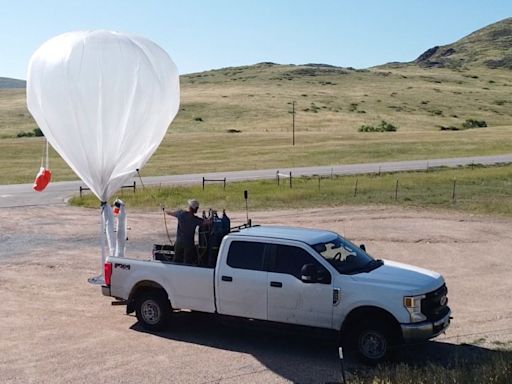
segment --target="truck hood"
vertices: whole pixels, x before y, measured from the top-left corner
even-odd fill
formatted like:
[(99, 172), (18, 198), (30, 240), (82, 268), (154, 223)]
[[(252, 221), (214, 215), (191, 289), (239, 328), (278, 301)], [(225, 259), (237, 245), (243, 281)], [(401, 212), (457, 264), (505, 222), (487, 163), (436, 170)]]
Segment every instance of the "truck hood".
[(391, 289), (405, 291), (411, 295), (424, 294), (433, 291), (441, 286), (444, 282), (443, 277), (438, 273), (425, 269), (405, 264), (387, 260), (384, 260), (384, 265), (375, 269), (368, 273), (362, 273), (351, 276), (355, 281), (366, 284), (385, 289)]

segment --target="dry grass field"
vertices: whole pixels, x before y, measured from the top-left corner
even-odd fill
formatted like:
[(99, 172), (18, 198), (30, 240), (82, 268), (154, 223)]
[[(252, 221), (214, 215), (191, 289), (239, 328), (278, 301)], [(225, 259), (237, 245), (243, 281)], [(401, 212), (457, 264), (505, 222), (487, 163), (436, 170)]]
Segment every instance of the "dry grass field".
[[(143, 171), (145, 175), (172, 174), (226, 170), (368, 162), (386, 160), (419, 159), (508, 153), (512, 151), (512, 111), (509, 107), (512, 76), (508, 70), (479, 69), (459, 71), (411, 66), (394, 69), (351, 70), (331, 67), (260, 64), (256, 66), (229, 68), (182, 76), (182, 98), (180, 111), (161, 146)], [(0, 183), (30, 183), (38, 168), (43, 144), (41, 138), (16, 138), (17, 133), (30, 131), (37, 126), (26, 109), (24, 89), (0, 89), (0, 161), (9, 168), (0, 178)], [(74, 173), (53, 153), (50, 163), (56, 180), (75, 179)], [(383, 119), (398, 127), (398, 132), (374, 133), (357, 132), (362, 124), (377, 125)], [(489, 127), (455, 131), (440, 131), (441, 127), (461, 128), (466, 119), (484, 120)], [(291, 103), (296, 100), (296, 145), (292, 147), (292, 126)]]

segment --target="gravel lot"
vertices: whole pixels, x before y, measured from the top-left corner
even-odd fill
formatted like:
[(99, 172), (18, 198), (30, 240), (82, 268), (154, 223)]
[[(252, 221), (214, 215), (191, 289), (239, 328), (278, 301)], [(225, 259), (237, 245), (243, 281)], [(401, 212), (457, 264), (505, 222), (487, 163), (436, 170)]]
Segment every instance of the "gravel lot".
[[(168, 331), (154, 334), (145, 332), (137, 326), (135, 317), (124, 315), (125, 307), (110, 306), (110, 299), (102, 296), (99, 288), (88, 284), (86, 279), (100, 272), (99, 211), (61, 206), (29, 208), (5, 208), (0, 210), (0, 290), (2, 320), (0, 324), (0, 381), (4, 383), (86, 383), (97, 382), (120, 383), (281, 383), (290, 382), (321, 383), (339, 379), (336, 342), (316, 333), (283, 332), (251, 324), (227, 324), (210, 315), (191, 313), (178, 313)], [(432, 342), (399, 351), (395, 359), (420, 364), (428, 360), (444, 363), (469, 355), (480, 357), (490, 355), (496, 347), (512, 347), (512, 254), (512, 220), (462, 214), (375, 207), (343, 207), (294, 211), (257, 212), (251, 214), (254, 223), (295, 225), (330, 229), (341, 233), (358, 243), (365, 243), (369, 252), (376, 257), (404, 262), (435, 270), (443, 274), (449, 288), (449, 298), (454, 318), (448, 333)], [(129, 212), (129, 232), (128, 253), (129, 257), (148, 258), (153, 243), (164, 243), (166, 237), (161, 213)], [(245, 213), (232, 213), (232, 225), (243, 222)], [(176, 223), (170, 218), (169, 227), (173, 235)], [(353, 361), (348, 370), (362, 369)]]

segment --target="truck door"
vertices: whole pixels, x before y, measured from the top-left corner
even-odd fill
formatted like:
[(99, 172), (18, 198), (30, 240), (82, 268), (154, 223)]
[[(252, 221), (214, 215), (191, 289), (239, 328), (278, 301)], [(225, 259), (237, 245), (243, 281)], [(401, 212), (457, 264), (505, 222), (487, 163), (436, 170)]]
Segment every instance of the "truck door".
[[(331, 274), (316, 258), (305, 249), (297, 246), (276, 244), (271, 249), (268, 278), (268, 320), (280, 322), (328, 328), (332, 328), (333, 306), (333, 288)], [(324, 276), (319, 282), (302, 282), (301, 277), (302, 267), (307, 264), (311, 264), (318, 270), (317, 276)]]
[(230, 243), (225, 245), (229, 246), (227, 257), (220, 262), (216, 277), (216, 291), (217, 309), (219, 313), (223, 314), (263, 320), (267, 319), (267, 273), (264, 261), (267, 244), (254, 241), (241, 241), (235, 240)]

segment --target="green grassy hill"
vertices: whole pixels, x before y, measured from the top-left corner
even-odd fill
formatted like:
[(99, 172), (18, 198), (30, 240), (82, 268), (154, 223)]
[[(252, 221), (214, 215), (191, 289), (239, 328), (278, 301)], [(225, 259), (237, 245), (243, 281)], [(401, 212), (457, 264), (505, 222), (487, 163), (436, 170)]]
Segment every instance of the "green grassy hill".
[(428, 50), (418, 57), (415, 63), (421, 66), (431, 67), (466, 68), (474, 66), (484, 66), (492, 69), (501, 68), (512, 69), (512, 18), (508, 18), (476, 31), (452, 44), (434, 47)]
[[(512, 37), (511, 18), (476, 32), (454, 44), (453, 57), (465, 57), (468, 64), (456, 68), (426, 65), (422, 62), (384, 66), (361, 70), (319, 64), (283, 65), (264, 63), (249, 66), (225, 68), (181, 76), (181, 108), (162, 145), (145, 169), (145, 174), (183, 173), (237, 169), (297, 166), (325, 164), (490, 154), (512, 152), (512, 108), (512, 71), (506, 68), (489, 69), (488, 60), (508, 56), (508, 46), (503, 42)], [(37, 126), (26, 109), (24, 89), (0, 89), (0, 159), (13, 165), (13, 176), (0, 178), (0, 182), (29, 182), (39, 163), (41, 140), (36, 138), (15, 138), (19, 132), (31, 131)], [(362, 133), (357, 130), (362, 124), (375, 125), (384, 119), (398, 127), (398, 133)], [(485, 120), (487, 128), (456, 131), (448, 131), (440, 129), (460, 129), (467, 119)], [(292, 101), (296, 102), (296, 146), (291, 149)], [(72, 172), (57, 161), (56, 179), (74, 178)], [(500, 38), (496, 41), (488, 39), (493, 33)], [(188, 155), (183, 156), (184, 145)], [(29, 172), (19, 172), (28, 167)]]
[(27, 83), (23, 80), (14, 79), (10, 78), (0, 77), (0, 89), (3, 88), (25, 88)]

